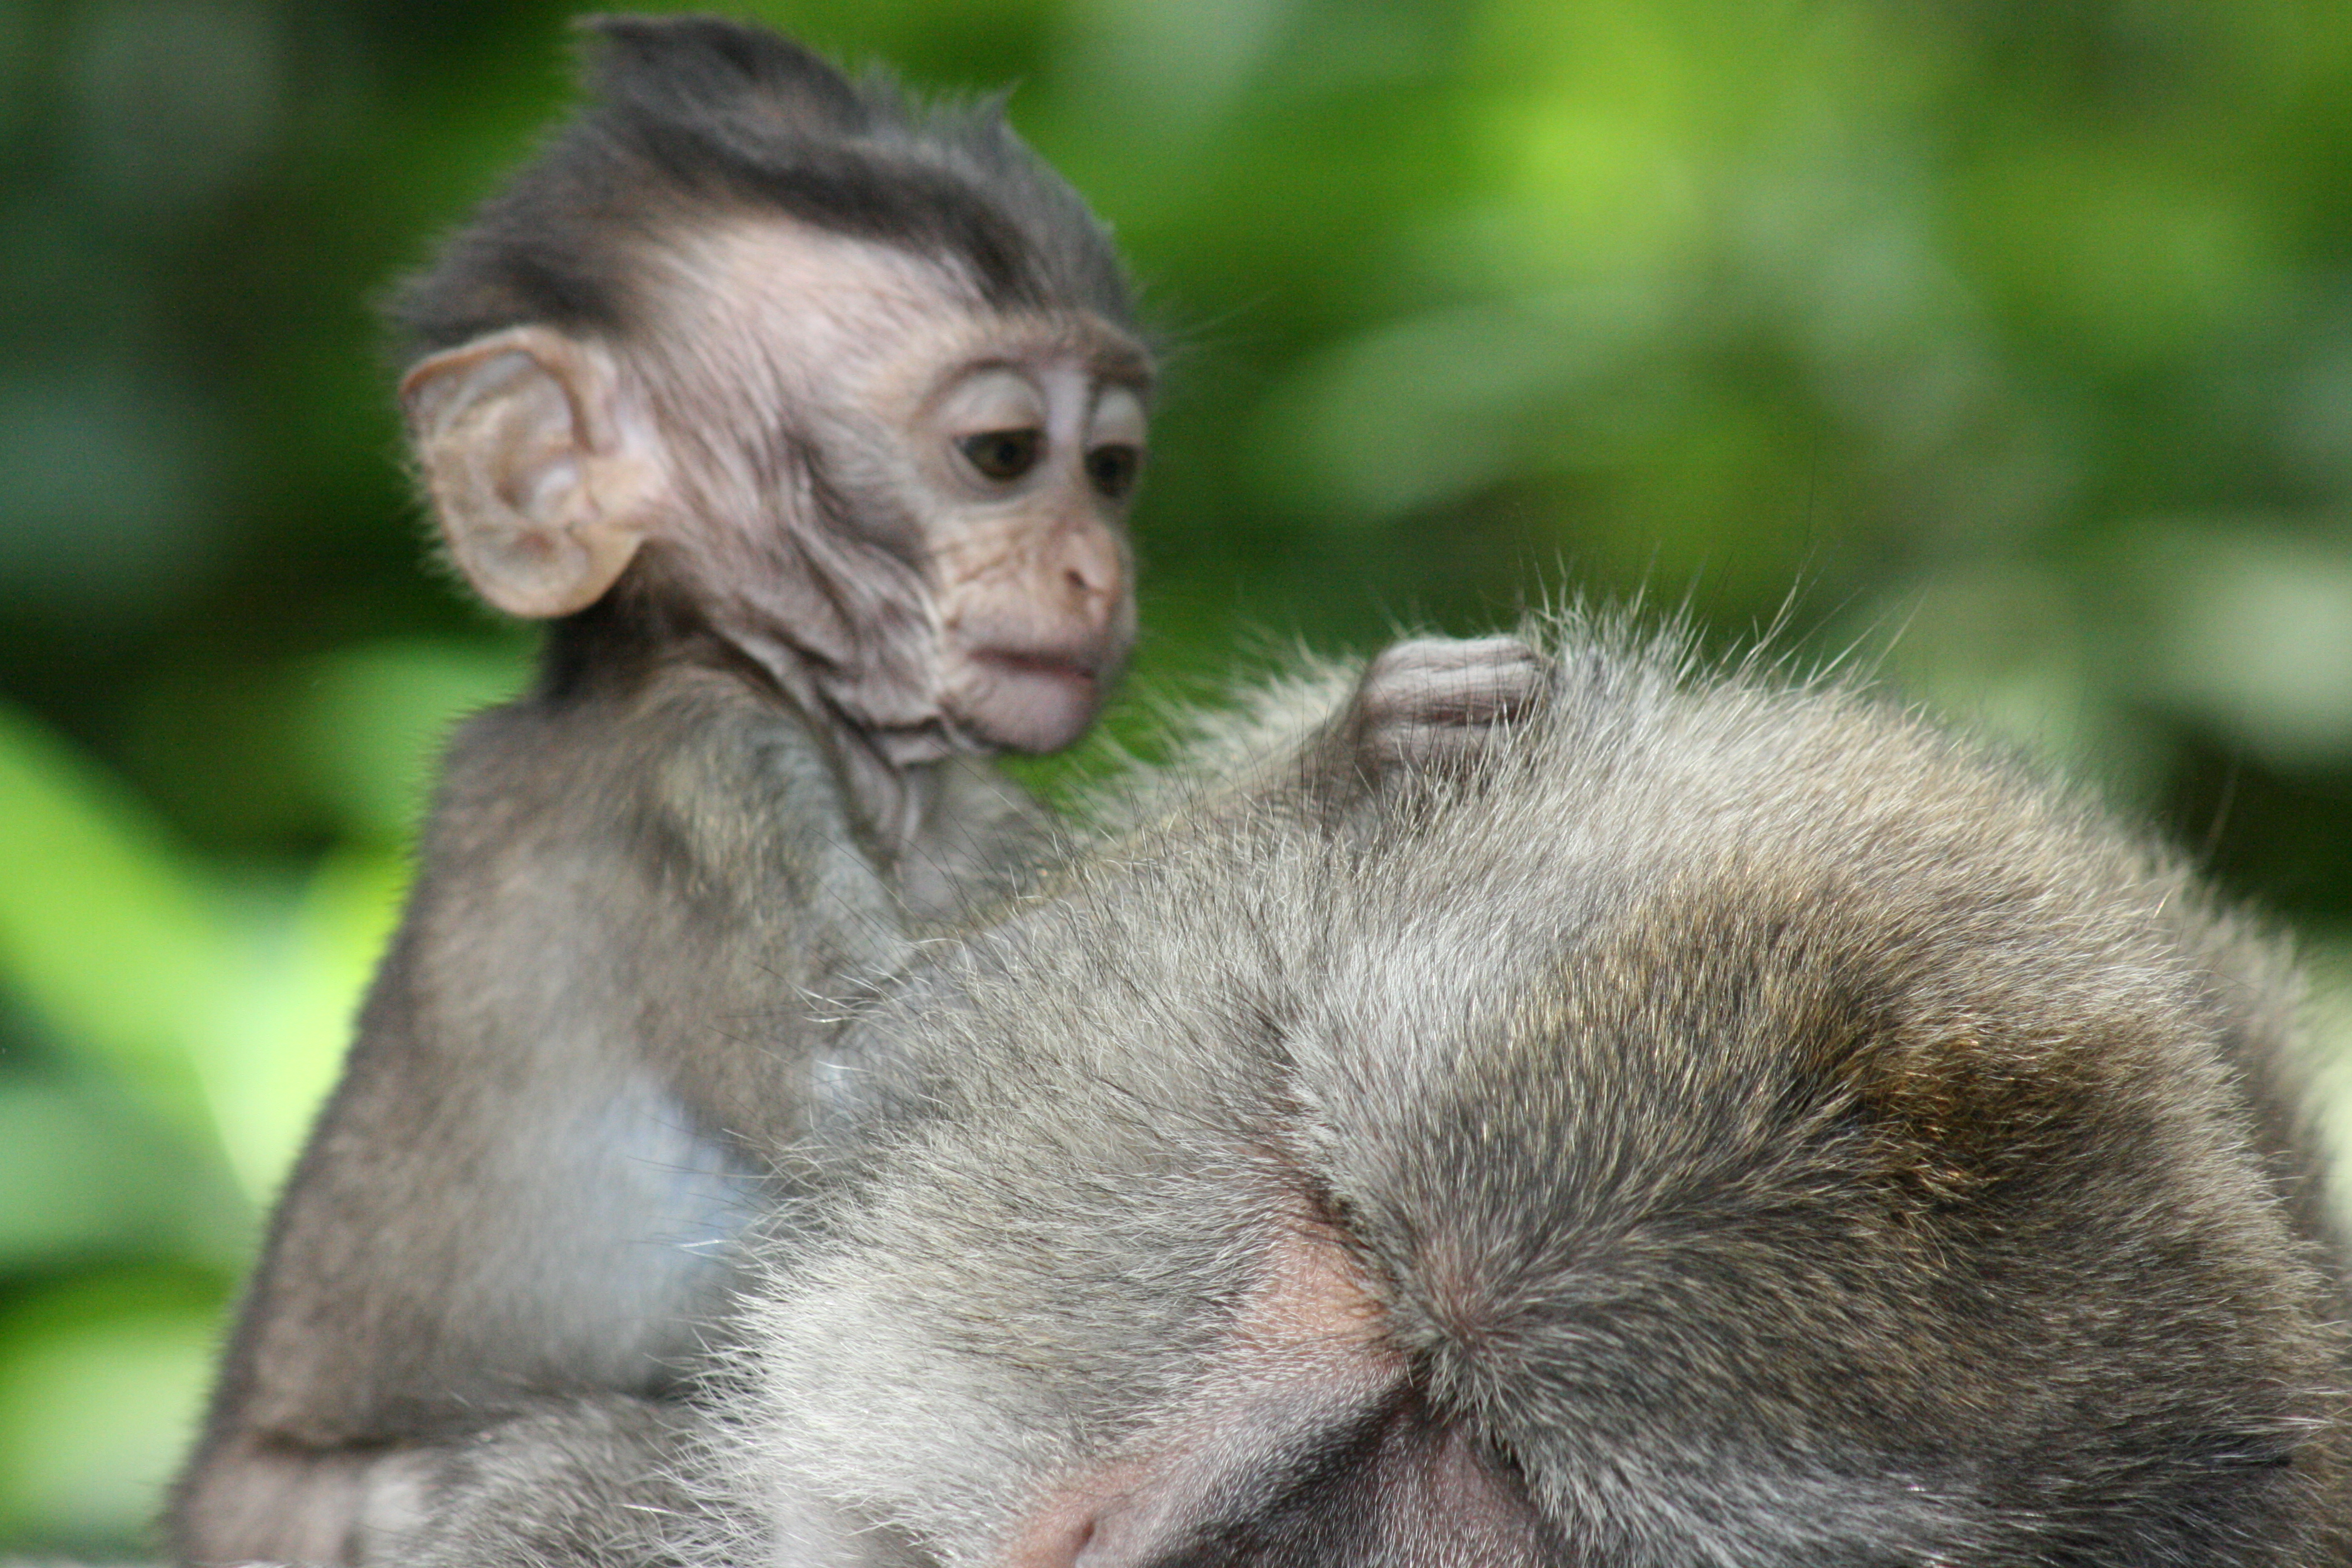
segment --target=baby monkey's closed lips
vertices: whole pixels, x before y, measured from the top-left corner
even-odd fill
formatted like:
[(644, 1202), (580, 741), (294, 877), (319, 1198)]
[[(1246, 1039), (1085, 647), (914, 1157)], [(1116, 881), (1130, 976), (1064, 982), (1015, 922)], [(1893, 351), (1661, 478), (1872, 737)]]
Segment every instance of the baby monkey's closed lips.
[(1100, 679), (1101, 658), (1093, 653), (982, 648), (973, 656), (978, 661), (1013, 674), (1064, 679), (1093, 686)]

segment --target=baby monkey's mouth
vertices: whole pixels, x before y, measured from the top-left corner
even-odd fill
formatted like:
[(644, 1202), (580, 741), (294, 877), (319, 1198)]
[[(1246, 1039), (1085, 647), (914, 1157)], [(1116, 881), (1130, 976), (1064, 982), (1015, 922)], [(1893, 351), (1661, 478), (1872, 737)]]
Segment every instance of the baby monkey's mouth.
[(957, 717), (994, 747), (1031, 753), (1057, 750), (1077, 738), (1098, 710), (1117, 664), (1107, 650), (1093, 647), (999, 646), (975, 647), (966, 656), (971, 683), (949, 701)]
[(1072, 681), (1092, 688), (1099, 681), (1102, 661), (1098, 654), (1076, 652), (981, 648), (972, 653), (973, 660), (1004, 672), (1020, 676), (1049, 678)]

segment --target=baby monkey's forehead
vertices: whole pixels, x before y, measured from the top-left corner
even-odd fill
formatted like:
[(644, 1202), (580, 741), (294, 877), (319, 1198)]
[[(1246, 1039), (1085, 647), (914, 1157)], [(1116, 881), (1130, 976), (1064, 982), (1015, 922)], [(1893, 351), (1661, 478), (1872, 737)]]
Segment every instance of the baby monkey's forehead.
[(656, 241), (648, 270), (654, 280), (645, 351), (685, 374), (715, 374), (731, 383), (764, 383), (780, 376), (804, 386), (819, 379), (851, 385), (880, 401), (921, 400), (942, 381), (994, 364), (1068, 364), (1147, 396), (1155, 384), (1150, 353), (1134, 336), (1082, 306), (1003, 310), (989, 303), (967, 265), (953, 257), (930, 257), (773, 215), (742, 215)]
[(941, 331), (926, 340), (942, 374), (950, 378), (997, 366), (1068, 365), (1081, 370), (1097, 381), (1126, 387), (1147, 398), (1156, 384), (1149, 351), (1136, 339), (1089, 310), (1073, 309), (1003, 312), (982, 311), (941, 324)]
[(758, 358), (801, 369), (873, 357), (984, 309), (977, 290), (957, 266), (782, 217), (745, 216), (654, 238), (648, 245), (645, 349), (659, 358), (688, 351), (697, 358)]

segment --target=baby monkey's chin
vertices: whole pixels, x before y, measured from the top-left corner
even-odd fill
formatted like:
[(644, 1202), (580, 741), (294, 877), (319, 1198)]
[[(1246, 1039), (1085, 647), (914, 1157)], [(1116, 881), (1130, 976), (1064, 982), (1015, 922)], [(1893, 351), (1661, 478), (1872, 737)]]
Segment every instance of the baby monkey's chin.
[(1084, 656), (981, 649), (966, 656), (971, 678), (954, 704), (954, 716), (968, 731), (998, 748), (1017, 752), (1045, 752), (1060, 749), (1076, 739), (1093, 721), (1117, 667)]

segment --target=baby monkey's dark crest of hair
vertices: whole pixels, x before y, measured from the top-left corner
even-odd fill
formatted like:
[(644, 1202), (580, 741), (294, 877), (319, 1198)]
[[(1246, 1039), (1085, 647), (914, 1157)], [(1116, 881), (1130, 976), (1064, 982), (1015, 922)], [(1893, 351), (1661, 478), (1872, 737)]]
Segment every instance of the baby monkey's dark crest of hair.
[(605, 16), (584, 19), (587, 103), (538, 159), (392, 301), (390, 315), (411, 358), (523, 323), (621, 335), (636, 326), (631, 279), (645, 276), (634, 252), (713, 213), (772, 213), (847, 236), (965, 263), (988, 303), (1001, 310), (1060, 306), (1087, 309), (1123, 327), (1132, 322), (1128, 287), (1108, 234), (1076, 194), (1004, 123), (1001, 97), (967, 105), (919, 108), (878, 71), (853, 82), (811, 51), (768, 30), (709, 16), (664, 18)]

